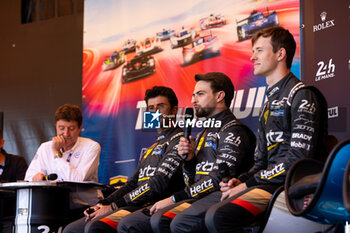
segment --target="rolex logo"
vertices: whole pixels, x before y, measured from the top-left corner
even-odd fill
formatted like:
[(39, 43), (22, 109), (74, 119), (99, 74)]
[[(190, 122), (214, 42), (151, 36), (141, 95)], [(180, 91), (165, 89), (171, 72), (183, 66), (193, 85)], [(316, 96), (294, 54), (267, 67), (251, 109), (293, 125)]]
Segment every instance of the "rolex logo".
[(322, 12), (320, 15), (320, 16), (323, 23), (326, 19), (327, 13), (326, 12)]
[(328, 12), (323, 11), (320, 15), (322, 23), (318, 24), (313, 26), (313, 32), (319, 31), (335, 26), (335, 19), (333, 19), (326, 21), (327, 13)]

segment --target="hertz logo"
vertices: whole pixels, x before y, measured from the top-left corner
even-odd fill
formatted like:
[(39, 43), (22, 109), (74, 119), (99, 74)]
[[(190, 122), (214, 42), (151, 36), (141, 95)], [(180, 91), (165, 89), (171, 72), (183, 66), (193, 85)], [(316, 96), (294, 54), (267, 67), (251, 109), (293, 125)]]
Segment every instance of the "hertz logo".
[(195, 186), (190, 188), (190, 193), (192, 197), (194, 197), (200, 193), (204, 192), (208, 190), (213, 187), (213, 183), (211, 178), (210, 180), (204, 181), (202, 184), (198, 185)]
[(281, 163), (277, 165), (270, 171), (264, 170), (265, 171), (261, 172), (261, 179), (268, 179), (268, 180), (273, 178), (274, 177), (275, 177), (285, 172), (285, 167), (284, 169), (283, 163)]
[(150, 188), (147, 182), (145, 185), (143, 185), (138, 189), (130, 194), (129, 195), (130, 200), (133, 201), (146, 192), (150, 190)]

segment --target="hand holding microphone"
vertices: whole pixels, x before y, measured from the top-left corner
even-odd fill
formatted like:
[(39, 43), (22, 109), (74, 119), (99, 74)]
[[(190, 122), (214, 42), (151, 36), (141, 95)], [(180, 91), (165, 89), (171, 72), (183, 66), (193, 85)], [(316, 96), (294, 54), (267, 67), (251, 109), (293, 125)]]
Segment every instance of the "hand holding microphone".
[(178, 146), (178, 153), (183, 159), (188, 161), (192, 159), (194, 156), (194, 152), (195, 144), (194, 139), (191, 135), (189, 140), (184, 137), (181, 137)]
[(52, 181), (57, 179), (58, 177), (58, 175), (54, 173), (50, 174), (49, 174), (43, 177), (43, 181)]
[(220, 178), (221, 178), (220, 186), (220, 190), (223, 192), (225, 192), (229, 190), (232, 186), (231, 187), (230, 176), (229, 168), (227, 164), (228, 163), (223, 162), (219, 164), (218, 163), (219, 170), (218, 170)]
[(219, 169), (219, 171), (218, 171), (221, 178), (220, 186), (220, 190), (223, 192), (225, 192), (229, 190), (229, 189), (237, 186), (242, 183), (241, 182), (239, 179), (235, 178), (230, 179), (230, 172), (227, 163), (223, 162), (219, 164), (218, 163)]
[(89, 221), (93, 218), (92, 214), (99, 210), (101, 206), (102, 205), (98, 204), (94, 206), (92, 206), (88, 208), (84, 211), (85, 218), (85, 222)]
[(194, 112), (193, 108), (186, 108), (185, 113), (184, 121), (185, 120), (184, 137), (189, 140), (190, 140), (189, 138), (191, 134), (191, 131), (192, 127), (190, 123), (193, 120), (194, 116)]
[(228, 163), (223, 162), (219, 164), (218, 163), (219, 170), (219, 174), (221, 178), (222, 182), (227, 183), (230, 179), (230, 175), (229, 168), (227, 164)]
[(226, 192), (227, 191), (231, 188), (230, 183), (230, 176), (229, 169), (227, 163), (223, 162), (219, 164), (218, 165), (219, 169), (218, 172), (221, 179), (221, 182), (219, 183), (220, 187), (220, 191), (222, 192)]
[(56, 180), (58, 178), (57, 174), (51, 173), (53, 174), (46, 175), (42, 173), (38, 173), (36, 174), (32, 177), (32, 181), (34, 182), (47, 181), (52, 180)]
[(94, 206), (90, 207), (84, 211), (85, 218), (85, 222), (96, 219), (97, 218), (107, 214), (108, 213), (113, 210), (111, 206), (112, 205), (103, 205), (100, 203)]
[(190, 160), (193, 158), (194, 154), (194, 147), (195, 147), (194, 143), (194, 139), (191, 135), (191, 131), (192, 127), (190, 123), (193, 119), (194, 115), (194, 111), (193, 108), (186, 108), (185, 112), (185, 116), (184, 118), (185, 122), (184, 133), (184, 138), (182, 137), (178, 146), (178, 151), (179, 155), (183, 157), (184, 160)]

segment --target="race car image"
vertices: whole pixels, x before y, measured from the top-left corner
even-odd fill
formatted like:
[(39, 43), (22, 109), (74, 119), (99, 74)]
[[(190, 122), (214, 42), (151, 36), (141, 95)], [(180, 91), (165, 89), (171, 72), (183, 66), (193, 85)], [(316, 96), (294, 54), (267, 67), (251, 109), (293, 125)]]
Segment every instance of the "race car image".
[(169, 30), (163, 29), (163, 31), (161, 32), (156, 33), (156, 38), (160, 39), (162, 41), (170, 39), (170, 37), (174, 35), (175, 33), (175, 31), (173, 30)]
[(136, 54), (139, 55), (145, 55), (143, 56), (149, 55), (162, 51), (161, 47), (161, 43), (160, 39), (156, 38), (152, 37), (154, 38), (147, 38), (139, 43), (136, 48)]
[(268, 9), (267, 7), (267, 11), (263, 12), (259, 12), (254, 10), (255, 11), (251, 12), (250, 16), (237, 22), (237, 29), (238, 41), (242, 41), (251, 38), (254, 34), (258, 30), (279, 25), (278, 16), (275, 10), (271, 14)]
[(136, 49), (136, 44), (137, 44), (136, 40), (130, 39), (129, 39), (124, 42), (122, 50), (127, 54), (127, 53), (134, 52)]
[(226, 24), (226, 20), (225, 17), (219, 14), (220, 15), (215, 15), (215, 16), (212, 14), (208, 17), (200, 19), (200, 26), (201, 30), (209, 29), (210, 28), (222, 26)]
[(103, 62), (102, 67), (103, 71), (111, 70), (116, 68), (118, 67), (125, 62), (125, 53), (123, 52), (119, 52), (115, 51), (112, 55), (105, 60)]
[(182, 29), (178, 34), (177, 32), (174, 36), (170, 37), (171, 44), (171, 48), (173, 49), (178, 47), (182, 47), (191, 43), (196, 36), (196, 31), (193, 29), (188, 29), (182, 28)]
[(122, 77), (123, 83), (124, 83), (145, 77), (146, 77), (152, 74), (156, 71), (154, 58), (151, 56), (136, 56), (125, 65), (124, 65), (122, 69)]
[(221, 46), (219, 41), (217, 37), (211, 34), (204, 36), (198, 37), (188, 46), (187, 47), (183, 47), (183, 64), (184, 66), (197, 62), (197, 61), (213, 57), (219, 55), (220, 55), (220, 48)]

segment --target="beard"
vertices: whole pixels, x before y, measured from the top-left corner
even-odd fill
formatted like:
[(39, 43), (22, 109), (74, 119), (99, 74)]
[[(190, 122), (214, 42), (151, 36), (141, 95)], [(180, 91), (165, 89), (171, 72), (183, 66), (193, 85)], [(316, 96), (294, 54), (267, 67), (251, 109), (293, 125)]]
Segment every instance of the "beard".
[(204, 117), (208, 117), (213, 111), (213, 109), (211, 108), (203, 108), (199, 106), (196, 106), (195, 108), (196, 112), (195, 113), (198, 118)]

